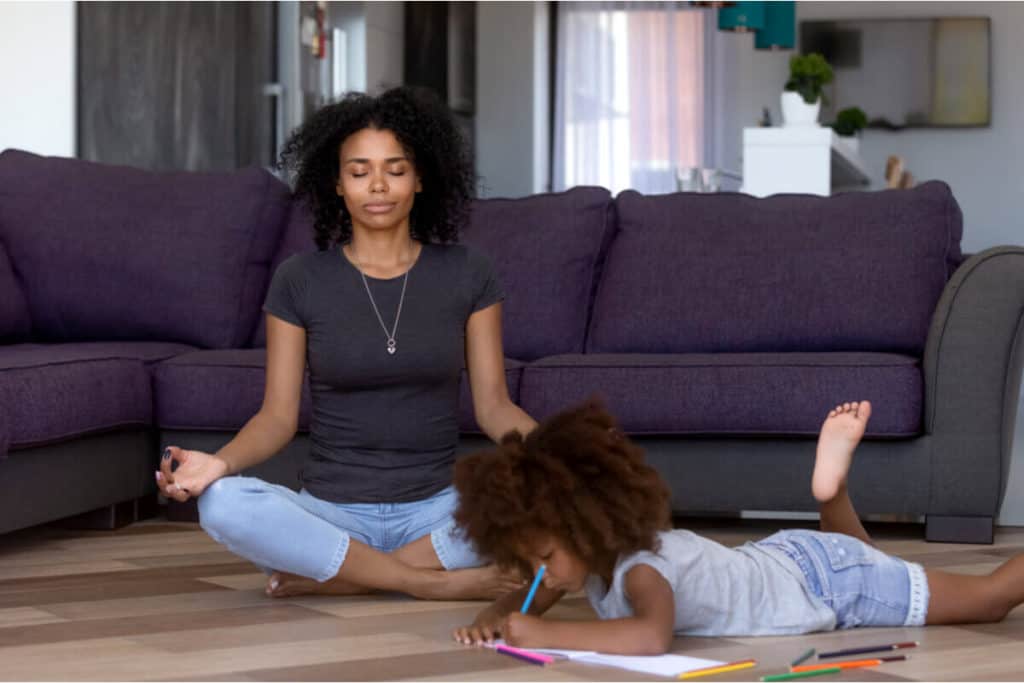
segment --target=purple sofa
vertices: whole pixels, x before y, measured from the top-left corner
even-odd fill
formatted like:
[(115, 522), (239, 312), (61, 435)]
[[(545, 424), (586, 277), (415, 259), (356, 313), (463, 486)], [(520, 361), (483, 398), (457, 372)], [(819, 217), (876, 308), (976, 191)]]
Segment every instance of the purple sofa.
[[(876, 410), (851, 476), (856, 505), (864, 513), (922, 517), (931, 540), (989, 541), (1005, 486), (1024, 351), (1024, 248), (998, 247), (965, 259), (960, 254), (961, 213), (946, 184), (931, 181), (913, 190), (845, 194), (829, 198), (789, 195), (760, 199), (738, 194), (611, 195), (601, 188), (577, 188), (563, 193), (477, 201), (462, 240), (490, 255), (506, 288), (504, 330), (508, 384), (514, 400), (538, 419), (594, 394), (601, 395), (670, 483), (679, 514), (814, 510), (808, 487), (816, 434), (827, 407), (846, 400), (870, 398)], [(260, 307), (272, 270), (291, 253), (314, 248), (309, 217), (278, 180), (256, 168), (229, 174), (155, 173), (8, 150), (0, 155), (0, 384), (0, 532), (98, 509), (107, 511), (155, 501), (152, 473), (164, 443), (211, 450), (225, 443), (258, 408), (262, 397), (265, 335)], [(309, 395), (306, 391), (296, 440), (250, 474), (293, 486), (308, 448)], [(486, 445), (473, 420), (466, 381), (459, 401), (463, 451)], [(188, 517), (188, 508), (171, 507), (172, 516)]]

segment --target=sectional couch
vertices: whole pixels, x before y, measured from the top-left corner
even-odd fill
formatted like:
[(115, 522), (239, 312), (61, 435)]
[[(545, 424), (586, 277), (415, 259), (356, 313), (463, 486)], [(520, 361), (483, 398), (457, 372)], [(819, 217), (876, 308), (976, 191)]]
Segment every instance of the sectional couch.
[[(677, 514), (814, 510), (808, 486), (816, 433), (827, 407), (851, 399), (870, 398), (876, 409), (851, 476), (851, 490), (862, 513), (923, 520), (930, 540), (989, 542), (1007, 478), (1024, 352), (1024, 247), (997, 247), (964, 259), (960, 251), (961, 213), (946, 184), (930, 181), (916, 188), (821, 197), (788, 195), (759, 199), (739, 194), (612, 195), (592, 186), (524, 198), (477, 200), (462, 240), (490, 255), (507, 292), (504, 314), (506, 371), (512, 398), (537, 419), (594, 394), (601, 395), (670, 483)], [(281, 182), (259, 168), (227, 174), (156, 173), (7, 150), (0, 158), (0, 533), (96, 509), (136, 517), (156, 499), (152, 475), (163, 444), (216, 450), (258, 409), (262, 397), (265, 334), (260, 307), (272, 270), (291, 253), (314, 248), (309, 217)], [(303, 396), (299, 435), (279, 454), (250, 473), (293, 486), (308, 448), (309, 387)], [(461, 451), (487, 445), (473, 419), (466, 381), (460, 399)], [(189, 518), (190, 508), (171, 507), (171, 516)]]

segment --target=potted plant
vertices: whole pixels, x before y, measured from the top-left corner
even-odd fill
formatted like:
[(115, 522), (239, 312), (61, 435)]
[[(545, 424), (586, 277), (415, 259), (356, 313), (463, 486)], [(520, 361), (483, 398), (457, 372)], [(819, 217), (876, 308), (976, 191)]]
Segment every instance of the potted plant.
[(794, 55), (790, 60), (790, 76), (784, 87), (781, 102), (782, 115), (785, 126), (815, 126), (823, 97), (822, 87), (833, 80), (833, 72), (831, 67), (821, 54), (815, 53), (807, 55)]
[(859, 132), (866, 127), (868, 121), (865, 112), (857, 107), (849, 107), (839, 111), (835, 121), (831, 126), (836, 133), (843, 138), (854, 151), (859, 150)]

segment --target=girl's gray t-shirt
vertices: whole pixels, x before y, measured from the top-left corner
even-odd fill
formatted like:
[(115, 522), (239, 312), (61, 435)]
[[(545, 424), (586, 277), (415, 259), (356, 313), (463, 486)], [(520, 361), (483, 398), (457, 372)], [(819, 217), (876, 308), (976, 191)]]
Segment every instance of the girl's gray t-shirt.
[(612, 584), (609, 588), (601, 577), (592, 574), (586, 581), (585, 592), (599, 618), (608, 619), (629, 617), (635, 614), (624, 591), (625, 574), (637, 564), (649, 565), (672, 586), (675, 603), (675, 633), (698, 636), (749, 636), (794, 634), (833, 630), (836, 623), (834, 612), (810, 591), (798, 566), (782, 553), (751, 543), (732, 549), (686, 530), (678, 529), (659, 533), (660, 547), (657, 552), (643, 551), (619, 558), (614, 569)]
[[(404, 502), (425, 499), (450, 485), (458, 435), (457, 415), (460, 373), (465, 363), (465, 330), (469, 315), (504, 299), (489, 259), (479, 252), (461, 245), (424, 244), (418, 258), (410, 270), (397, 331), (395, 354), (387, 352), (387, 336), (376, 316), (358, 269), (337, 249), (292, 255), (278, 267), (272, 279), (263, 310), (289, 323), (303, 327), (307, 336), (307, 364), (312, 403), (310, 456), (300, 474), (302, 486), (319, 499), (349, 503)], [(389, 332), (394, 325), (404, 277), (384, 280), (366, 277), (373, 299)]]

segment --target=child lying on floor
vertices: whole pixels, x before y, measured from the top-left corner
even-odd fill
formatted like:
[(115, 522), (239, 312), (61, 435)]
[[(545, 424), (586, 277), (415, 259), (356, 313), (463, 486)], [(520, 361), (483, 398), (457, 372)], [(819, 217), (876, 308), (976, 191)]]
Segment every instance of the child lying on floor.
[[(605, 410), (591, 403), (551, 418), (525, 438), (514, 431), (505, 437), (496, 451), (469, 456), (456, 465), (455, 482), (460, 501), (454, 517), (478, 550), (504, 567), (518, 567), (527, 577), (546, 567), (542, 582), (527, 614), (519, 613), (527, 587), (506, 595), (480, 613), (473, 624), (452, 632), (458, 642), (478, 644), (501, 635), (511, 646), (590, 650), (618, 654), (659, 654), (667, 651), (675, 634), (722, 636), (793, 634), (866, 626), (911, 626), (999, 621), (1024, 600), (1024, 554), (1014, 557), (987, 576), (960, 575), (924, 568), (874, 549), (853, 508), (845, 486), (854, 450), (863, 435), (872, 409), (867, 400), (838, 406), (823, 421), (811, 488), (820, 505), (822, 531), (789, 530), (731, 549), (683, 529), (671, 529), (668, 489), (656, 471), (645, 463), (642, 450), (625, 437)], [(580, 622), (544, 619), (540, 616), (567, 592), (584, 590), (600, 620)]]

